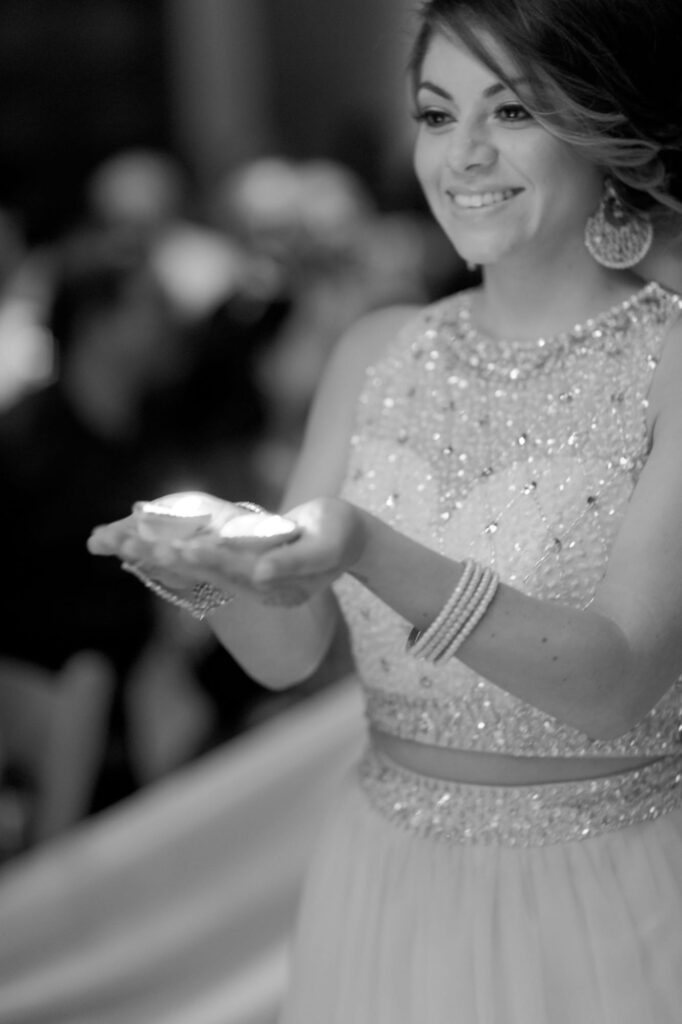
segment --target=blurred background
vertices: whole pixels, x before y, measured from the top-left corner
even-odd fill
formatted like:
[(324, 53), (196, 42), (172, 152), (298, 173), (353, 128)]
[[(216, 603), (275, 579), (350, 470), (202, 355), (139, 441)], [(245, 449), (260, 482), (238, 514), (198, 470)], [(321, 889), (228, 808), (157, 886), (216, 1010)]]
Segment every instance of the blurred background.
[(254, 683), (212, 639), (209, 631), (153, 598), (114, 564), (88, 556), (84, 545), (92, 526), (127, 514), (133, 501), (179, 490), (201, 490), (276, 507), (298, 446), (310, 399), (329, 352), (344, 329), (365, 311), (394, 302), (426, 302), (464, 285), (469, 275), (427, 216), (411, 170), (412, 127), (405, 70), (412, 30), (412, 0), (350, 0), (322, 5), (316, 0), (54, 0), (0, 0), (0, 478), (3, 484), (0, 522), (6, 541), (4, 588), (9, 600), (0, 641), (0, 865), (189, 764), (344, 677), (351, 667), (342, 637), (317, 675), (286, 694), (270, 694)]
[(405, 70), (412, 31), (412, 0), (0, 0), (0, 464), (4, 607), (0, 647), (0, 1023), (101, 1024), (271, 1024), (286, 984), (286, 951), (305, 859), (332, 783), (361, 738), (361, 713), (344, 636), (312, 678), (286, 693), (269, 693), (250, 679), (214, 641), (208, 628), (159, 601), (110, 560), (90, 557), (84, 544), (94, 525), (127, 515), (134, 501), (180, 490), (200, 490), (276, 508), (296, 453), (313, 390), (336, 339), (363, 312), (395, 302), (427, 302), (467, 284), (471, 276), (427, 216), (411, 170), (412, 126)]

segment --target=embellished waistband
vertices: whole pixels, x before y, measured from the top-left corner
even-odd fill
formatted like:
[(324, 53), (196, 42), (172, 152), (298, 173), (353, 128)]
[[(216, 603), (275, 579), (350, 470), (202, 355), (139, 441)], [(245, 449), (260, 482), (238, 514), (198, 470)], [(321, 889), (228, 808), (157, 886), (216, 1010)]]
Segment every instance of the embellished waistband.
[(377, 729), (400, 738), (441, 747), (535, 757), (588, 756), (638, 756), (656, 758), (682, 755), (681, 741), (682, 730), (678, 708), (672, 709), (670, 702), (664, 703), (623, 736), (608, 740), (590, 738), (576, 729), (558, 721), (537, 708), (521, 703), (515, 707), (500, 702), (500, 698), (491, 685), (482, 680), (463, 696), (413, 696), (385, 691), (365, 684), (366, 716), (371, 725)]
[(545, 845), (580, 840), (656, 818), (682, 805), (682, 757), (666, 758), (633, 771), (586, 780), (518, 786), (494, 786), (457, 783), (418, 774), (400, 766), (369, 746), (359, 765), (360, 784), (372, 807), (386, 819), (423, 837), (456, 843), (519, 846)]

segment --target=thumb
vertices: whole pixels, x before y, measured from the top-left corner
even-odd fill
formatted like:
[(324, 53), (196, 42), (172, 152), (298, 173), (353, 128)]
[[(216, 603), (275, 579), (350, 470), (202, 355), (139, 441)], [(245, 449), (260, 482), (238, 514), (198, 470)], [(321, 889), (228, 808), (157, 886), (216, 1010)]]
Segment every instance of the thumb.
[(295, 544), (290, 545), (281, 545), (268, 551), (261, 556), (256, 563), (253, 570), (253, 580), (257, 583), (268, 582), (300, 573), (303, 566), (299, 551)]

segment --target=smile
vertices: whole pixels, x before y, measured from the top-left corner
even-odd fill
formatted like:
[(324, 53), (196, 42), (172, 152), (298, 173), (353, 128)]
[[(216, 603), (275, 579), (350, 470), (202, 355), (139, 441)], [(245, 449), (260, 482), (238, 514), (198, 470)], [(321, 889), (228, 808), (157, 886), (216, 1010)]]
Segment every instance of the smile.
[(478, 193), (469, 193), (447, 192), (457, 207), (467, 210), (472, 209), (481, 209), (497, 206), (513, 198), (520, 193), (523, 189), (506, 189), (506, 190), (482, 192)]

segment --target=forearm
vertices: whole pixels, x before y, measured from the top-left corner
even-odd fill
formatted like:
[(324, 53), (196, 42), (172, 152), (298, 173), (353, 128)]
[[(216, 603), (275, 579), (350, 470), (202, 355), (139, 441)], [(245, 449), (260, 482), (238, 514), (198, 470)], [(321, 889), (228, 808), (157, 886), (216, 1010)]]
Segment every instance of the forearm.
[[(643, 659), (635, 653), (624, 632), (606, 615), (590, 610), (583, 611), (530, 597), (513, 588), (502, 584), (483, 619), (457, 652), (457, 658), (510, 693), (593, 736), (613, 736), (623, 734), (646, 710), (646, 689), (642, 684), (646, 668)], [(417, 628), (424, 629), (435, 619), (459, 580), (464, 566), (404, 536), (373, 516), (363, 513), (366, 538), (362, 554), (351, 571), (365, 586)]]
[(291, 608), (267, 605), (244, 592), (212, 614), (207, 620), (217, 638), (249, 675), (270, 689), (282, 689), (307, 679), (321, 663), (335, 634), (339, 613), (333, 594), (328, 589), (303, 604)]

